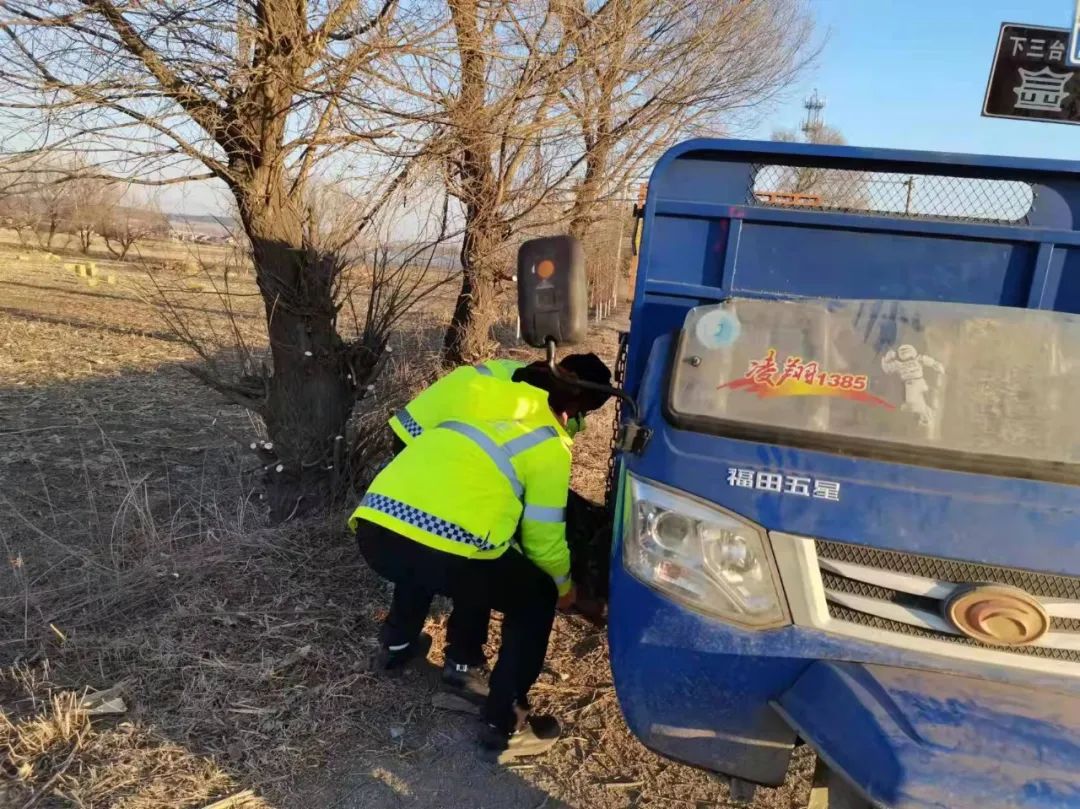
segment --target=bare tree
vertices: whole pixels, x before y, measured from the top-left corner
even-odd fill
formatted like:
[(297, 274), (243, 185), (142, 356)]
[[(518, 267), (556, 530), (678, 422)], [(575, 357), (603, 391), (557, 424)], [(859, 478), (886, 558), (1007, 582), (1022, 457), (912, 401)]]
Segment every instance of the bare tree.
[(811, 18), (802, 0), (609, 0), (594, 10), (586, 0), (570, 0), (559, 5), (571, 43), (573, 61), (560, 95), (572, 115), (584, 155), (583, 168), (575, 189), (569, 227), (572, 234), (583, 237), (596, 217), (601, 205), (677, 140), (691, 134), (714, 133), (764, 108), (789, 83), (814, 55)]
[[(390, 350), (390, 338), (416, 304), (455, 278), (433, 264), (436, 253), (448, 234), (447, 200), (432, 199), (408, 209), (415, 226), (415, 238), (407, 245), (392, 246), (393, 217), (378, 217), (370, 223), (367, 245), (350, 242), (347, 248), (324, 254), (335, 261), (333, 299), (342, 339), (363, 350), (354, 352), (358, 365), (347, 367), (345, 375), (357, 402), (373, 392), (375, 378)], [(236, 385), (256, 386), (268, 384), (264, 366), (274, 358), (252, 342), (241, 324), (232, 278), (248, 264), (251, 256), (235, 255), (223, 266), (195, 259), (209, 293), (217, 298), (225, 328), (212, 319), (193, 320), (184, 301), (188, 292), (150, 274), (149, 302), (156, 306), (169, 326), (203, 361), (187, 368), (194, 376), (215, 387), (235, 369)], [(353, 428), (346, 424), (332, 442), (325, 484), (332, 498), (350, 497), (354, 503), (360, 486), (371, 477), (364, 465), (384, 442)], [(286, 473), (283, 455), (273, 435), (252, 445), (260, 460), (264, 479), (272, 482)], [(314, 241), (333, 245), (350, 236), (357, 223), (342, 212), (339, 231), (324, 229), (311, 235)], [(320, 198), (333, 201), (335, 210), (366, 210), (364, 205), (338, 190), (324, 188)], [(296, 500), (284, 520), (299, 512), (304, 501)], [(390, 198), (396, 203), (403, 201), (401, 191)]]
[(152, 236), (161, 237), (168, 235), (168, 222), (154, 203), (150, 203), (137, 208), (130, 205), (119, 205), (102, 212), (97, 228), (97, 232), (105, 243), (106, 248), (114, 258), (125, 260), (132, 247), (138, 242)]
[(119, 203), (120, 189), (116, 184), (97, 177), (79, 178), (76, 173), (72, 178), (64, 178), (59, 186), (66, 191), (70, 209), (66, 224), (67, 228), (76, 235), (81, 253), (88, 256), (95, 235), (98, 235), (102, 222), (111, 218)]
[(448, 0), (448, 29), (433, 52), (397, 80), (397, 91), (413, 96), (441, 125), (440, 151), (446, 163), (446, 182), (462, 208), (462, 285), (446, 340), (447, 359), (461, 360), (488, 352), (489, 334), (500, 284), (512, 275), (507, 243), (518, 233), (565, 227), (582, 236), (615, 189), (679, 137), (719, 123), (772, 97), (806, 61), (809, 22), (800, 0), (724, 0), (716, 4), (699, 0), (604, 0), (525, 0), (513, 3)]
[[(0, 84), (5, 90), (0, 127), (23, 132), (13, 145), (25, 153), (48, 151), (84, 154), (93, 167), (83, 175), (156, 186), (209, 178), (223, 184), (235, 198), (252, 253), (267, 320), (273, 368), (241, 380), (206, 374), (206, 382), (263, 417), (283, 468), (268, 489), (272, 516), (280, 519), (327, 502), (336, 436), (343, 435), (360, 384), (373, 372), (383, 345), (343, 338), (336, 331), (338, 307), (333, 294), (343, 262), (306, 241), (303, 200), (307, 184), (323, 165), (362, 166), (366, 205), (353, 230), (361, 231), (395, 188), (407, 180), (412, 158), (424, 152), (422, 128), (373, 113), (366, 99), (381, 62), (408, 48), (420, 48), (427, 34), (423, 13), (402, 13), (394, 0), (266, 0), (192, 4), (158, 0), (0, 0)], [(400, 147), (406, 138), (414, 147), (407, 153)]]
[(13, 160), (5, 167), (4, 176), (6, 217), (10, 226), (17, 231), (22, 242), (29, 243), (31, 239), (42, 249), (51, 249), (57, 235), (69, 231), (73, 211), (72, 188), (63, 181), (70, 175), (72, 167), (69, 161), (41, 160)]
[(22, 161), (11, 159), (4, 161), (0, 168), (0, 224), (15, 231), (22, 245), (26, 247), (33, 236), (33, 230), (36, 223), (36, 216), (30, 209), (30, 198), (22, 170)]
[(461, 205), (464, 221), (460, 257), (462, 268), (461, 286), (444, 344), (449, 362), (474, 358), (488, 353), (499, 284), (513, 276), (505, 246), (526, 220), (560, 186), (576, 161), (561, 167), (550, 161), (550, 149), (567, 135), (558, 125), (564, 113), (558, 106), (558, 85), (565, 69), (565, 38), (558, 19), (543, 2), (488, 3), (478, 0), (449, 0), (450, 34), (445, 51), (453, 56), (445, 61), (431, 58), (424, 102), (434, 104), (445, 132), (439, 143), (445, 166), (447, 186)]
[(445, 186), (456, 201), (461, 223), (461, 285), (445, 340), (445, 358), (452, 363), (488, 354), (502, 285), (513, 278), (511, 240), (522, 233), (564, 224), (565, 204), (556, 202), (583, 156), (574, 139), (569, 114), (559, 97), (560, 84), (568, 79), (569, 52), (564, 20), (550, 0), (524, 0), (512, 3), (490, 3), (483, 0), (448, 0), (441, 32), (423, 58), (401, 63), (389, 84), (395, 93), (411, 98), (418, 118), (435, 122), (439, 132), (431, 151), (442, 160)]

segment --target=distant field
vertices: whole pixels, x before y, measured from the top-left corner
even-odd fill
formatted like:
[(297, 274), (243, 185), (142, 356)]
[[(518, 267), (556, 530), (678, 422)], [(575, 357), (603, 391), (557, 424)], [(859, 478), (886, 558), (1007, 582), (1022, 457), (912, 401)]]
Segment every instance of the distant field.
[[(224, 245), (204, 244), (155, 239), (147, 239), (136, 242), (127, 256), (127, 263), (132, 264), (141, 261), (157, 263), (164, 262), (175, 262), (179, 263), (201, 259), (212, 264), (221, 264), (233, 259), (236, 254), (235, 248)], [(77, 239), (66, 234), (57, 234), (47, 252), (32, 235), (22, 241), (16, 231), (0, 228), (0, 247), (9, 248), (16, 252), (30, 253), (51, 252), (68, 260), (76, 260), (81, 257), (90, 260), (108, 261), (114, 259), (100, 238), (95, 238), (87, 257), (82, 256)]]

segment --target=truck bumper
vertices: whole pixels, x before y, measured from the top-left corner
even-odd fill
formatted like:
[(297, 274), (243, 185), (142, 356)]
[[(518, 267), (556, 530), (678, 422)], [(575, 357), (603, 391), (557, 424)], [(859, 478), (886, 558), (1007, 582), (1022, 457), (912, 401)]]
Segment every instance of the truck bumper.
[(610, 612), (619, 619), (609, 621), (609, 638), (613, 673), (621, 709), (632, 731), (648, 747), (665, 756), (712, 771), (729, 774), (761, 784), (776, 785), (783, 782), (797, 734), (769, 702), (792, 685), (811, 661), (786, 654), (795, 638), (792, 628), (747, 633), (681, 608), (634, 579), (616, 562), (613, 566)]
[[(743, 630), (681, 607), (630, 576), (616, 558), (612, 567), (610, 640), (612, 667), (621, 708), (632, 731), (648, 747), (665, 756), (707, 769), (766, 785), (782, 784), (797, 737), (811, 743), (831, 765), (887, 807), (956, 809), (966, 806), (1080, 807), (1080, 695), (1056, 693), (1037, 677), (1001, 683), (1002, 673), (930, 654), (915, 653), (800, 627), (761, 631)], [(951, 780), (977, 799), (942, 792), (941, 782)]]
[(1017, 807), (1051, 809), (1080, 806), (1080, 699), (977, 679), (885, 666), (819, 662), (810, 666), (795, 684), (774, 703), (778, 711), (827, 763), (876, 805), (900, 809)]

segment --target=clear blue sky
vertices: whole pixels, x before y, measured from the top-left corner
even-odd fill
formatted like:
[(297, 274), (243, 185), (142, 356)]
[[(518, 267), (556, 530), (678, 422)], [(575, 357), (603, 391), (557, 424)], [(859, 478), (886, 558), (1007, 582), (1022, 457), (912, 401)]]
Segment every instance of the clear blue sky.
[(1014, 22), (1065, 28), (1070, 26), (1074, 0), (810, 0), (820, 29), (827, 37), (822, 55), (790, 98), (751, 133), (756, 137), (768, 137), (774, 127), (796, 127), (803, 118), (802, 99), (815, 88), (827, 99), (825, 122), (840, 129), (851, 145), (1000, 154), (1080, 160), (1080, 126), (982, 118), (979, 114), (1001, 22)]

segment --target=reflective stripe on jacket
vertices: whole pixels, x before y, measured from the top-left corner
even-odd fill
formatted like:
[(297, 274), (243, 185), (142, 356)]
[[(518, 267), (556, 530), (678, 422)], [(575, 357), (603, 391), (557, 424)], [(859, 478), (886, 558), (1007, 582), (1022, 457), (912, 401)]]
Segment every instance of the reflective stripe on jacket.
[(494, 417), (471, 383), (476, 380), (484, 377), (510, 381), (515, 370), (524, 367), (524, 363), (513, 360), (495, 359), (473, 366), (462, 366), (442, 377), (425, 389), (390, 418), (389, 426), (406, 446), (425, 429), (429, 429), (445, 421), (457, 418), (474, 418), (485, 419)]
[(462, 418), (446, 421), (421, 433), (377, 475), (349, 522), (354, 531), (358, 520), (368, 520), (435, 549), (475, 559), (496, 558), (506, 551), (520, 526), (521, 547), (527, 557), (552, 577), (562, 595), (569, 590), (570, 557), (566, 537), (565, 512), (569, 485), (572, 442), (547, 405), (547, 392), (522, 383), (510, 383), (474, 374), (479, 379), (490, 410), (501, 410), (503, 418), (488, 420)]

